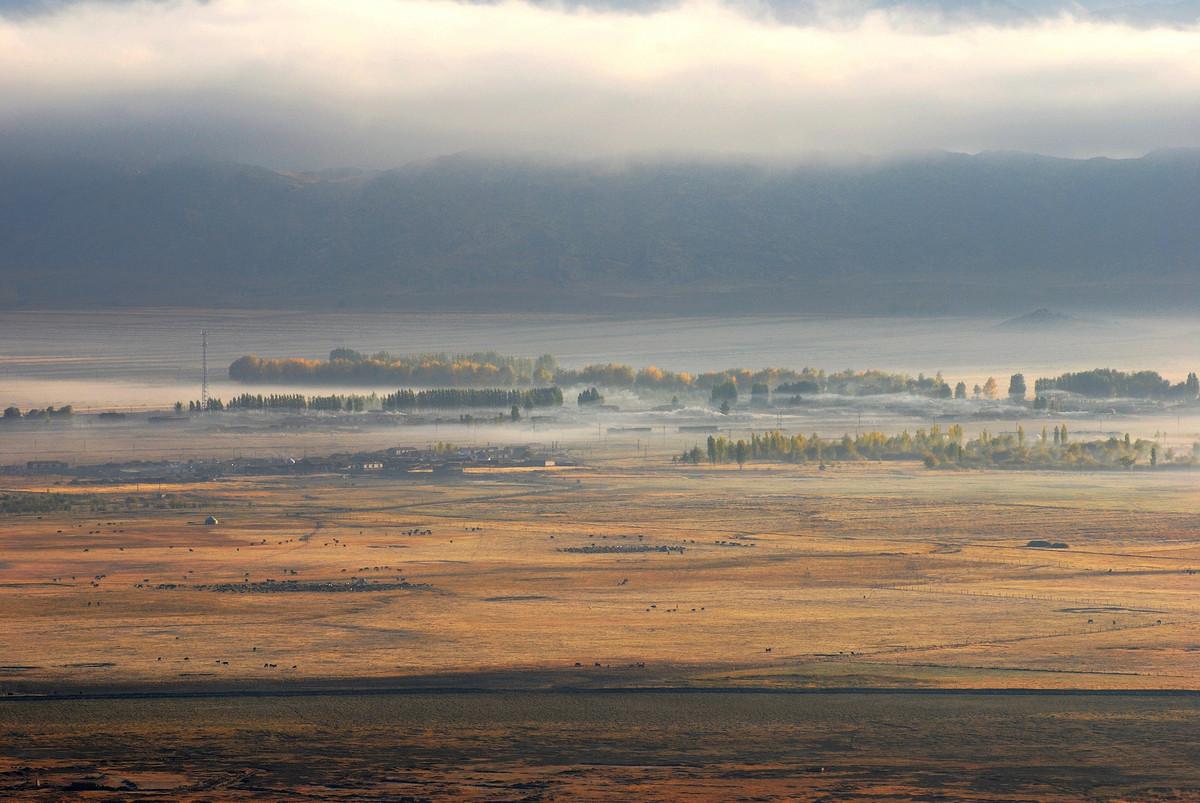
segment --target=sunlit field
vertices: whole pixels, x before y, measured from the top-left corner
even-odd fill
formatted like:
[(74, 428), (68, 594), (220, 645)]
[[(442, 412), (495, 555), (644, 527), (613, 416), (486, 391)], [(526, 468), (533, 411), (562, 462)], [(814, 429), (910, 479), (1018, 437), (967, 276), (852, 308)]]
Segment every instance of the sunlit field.
[[(70, 511), (5, 517), (0, 574), (7, 639), (0, 653), (7, 688), (58, 691), (98, 685), (263, 682), (536, 670), (582, 685), (726, 684), (1072, 688), (1192, 688), (1200, 668), (1195, 651), (1200, 540), (1191, 474), (938, 472), (907, 464), (842, 464), (821, 472), (817, 467), (683, 468), (614, 455), (594, 466), (540, 472), (468, 474), (458, 481), (335, 477), (241, 479), (181, 486), (62, 487), (80, 500)], [(1031, 539), (1065, 543), (1068, 549), (1027, 548)], [(288, 592), (286, 584), (332, 589)]]
[[(862, 706), (879, 717), (870, 690), (983, 691), (1026, 699), (1029, 691), (1153, 693), (1196, 689), (1200, 669), (1196, 651), (1200, 542), (1190, 474), (931, 471), (913, 463), (682, 468), (613, 448), (584, 467), (514, 472), (473, 471), (456, 480), (343, 477), (263, 478), (155, 486), (52, 486), (53, 478), (9, 479), (6, 490), (55, 488), (69, 509), (5, 517), (0, 535), (1, 686), (13, 789), (39, 774), (65, 784), (80, 779), (51, 759), (94, 726), (119, 743), (146, 733), (145, 706), (191, 718), (187, 695), (481, 693), (520, 720), (541, 724), (549, 692), (576, 716), (597, 716), (572, 693), (639, 694), (665, 689), (720, 692), (700, 700), (630, 696), (628, 704), (665, 729), (682, 728), (678, 716), (717, 716), (707, 706), (732, 707), (739, 746), (676, 747), (678, 761), (721, 764), (717, 776), (759, 763), (776, 767), (762, 789), (772, 794), (837, 787), (807, 774), (811, 734), (810, 702), (788, 699), (804, 722), (781, 717), (777, 704), (720, 695), (822, 691), (850, 696), (816, 704), (839, 736), (819, 749), (819, 763), (866, 762), (888, 761), (882, 731), (857, 720)], [(1158, 721), (1194, 717), (1192, 698), (1089, 702), (1057, 697), (1048, 702), (1020, 702), (1018, 714), (990, 699), (891, 700), (907, 726), (931, 738), (904, 773), (942, 753), (933, 723), (947, 716), (965, 739), (952, 759), (974, 767), (981, 716), (1003, 728), (1034, 727), (1041, 736), (1100, 716), (1117, 743)], [(263, 717), (304, 733), (329, 709), (369, 754), (399, 739), (405, 750), (428, 756), (428, 729), (464, 702), (424, 697), (433, 717), (386, 739), (375, 719), (362, 724), (343, 697), (287, 703), (252, 702)], [(148, 756), (133, 750), (116, 776), (173, 790), (213, 771), (202, 762), (154, 776)], [(603, 792), (599, 777), (547, 780), (548, 769), (493, 755), (488, 765), (511, 781)], [(483, 794), (440, 753), (416, 768), (412, 787)], [(240, 707), (229, 721), (200, 718), (200, 732), (232, 752), (254, 732)], [(480, 728), (518, 725), (465, 723), (456, 714), (448, 725), (466, 753), (480, 748)], [(560, 737), (542, 734), (528, 748), (553, 765), (579, 760), (556, 756)], [(875, 784), (856, 763), (846, 788), (866, 790)], [(352, 770), (340, 764), (307, 779), (319, 785)], [(119, 702), (110, 697), (161, 695), (179, 702)], [(1011, 745), (1016, 763), (1027, 762), (1036, 741)], [(964, 775), (946, 783), (964, 792), (985, 781)], [(1126, 708), (1153, 704), (1155, 714), (1131, 720)], [(1027, 547), (1035, 538), (1068, 544), (1067, 550)], [(655, 774), (641, 768), (630, 777), (655, 789)], [(383, 703), (418, 719), (407, 698)], [(1009, 788), (1015, 799), (1032, 794), (1025, 780)], [(690, 788), (687, 773), (669, 781), (676, 792)], [(1083, 792), (1082, 780), (1066, 778), (1064, 791)], [(1133, 782), (1114, 769), (1114, 790)], [(275, 784), (296, 771), (275, 767)], [(93, 703), (49, 702), (82, 695)], [(27, 710), (55, 712), (33, 722)]]

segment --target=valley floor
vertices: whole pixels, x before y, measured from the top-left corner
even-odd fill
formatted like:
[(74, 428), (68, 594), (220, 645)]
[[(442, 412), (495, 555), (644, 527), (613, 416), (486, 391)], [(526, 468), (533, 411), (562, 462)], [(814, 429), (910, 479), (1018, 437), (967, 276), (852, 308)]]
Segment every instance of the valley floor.
[[(615, 450), (591, 456), (590, 467), (541, 472), (473, 472), (456, 479), (250, 478), (171, 486), (55, 485), (53, 478), (8, 479), (4, 492), (60, 492), (52, 508), (0, 520), (0, 796), (56, 798), (71, 790), (103, 797), (277, 797), (289, 788), (317, 798), (631, 799), (836, 797), (881, 800), (1186, 799), (1199, 793), (1200, 645), (1200, 521), (1190, 474), (932, 471), (916, 465), (684, 467)], [(1030, 548), (1038, 539), (1068, 544), (1067, 550)]]

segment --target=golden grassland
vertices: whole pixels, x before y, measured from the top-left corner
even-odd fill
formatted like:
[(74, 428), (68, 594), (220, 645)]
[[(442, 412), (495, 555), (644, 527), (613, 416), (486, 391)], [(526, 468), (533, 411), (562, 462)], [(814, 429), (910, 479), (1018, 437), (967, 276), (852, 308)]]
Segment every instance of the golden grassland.
[[(107, 510), (6, 516), (0, 525), (0, 687), (10, 693), (213, 683), (222, 687), (453, 676), (569, 686), (686, 686), (1193, 689), (1200, 687), (1200, 563), (1200, 523), (1193, 477), (1185, 473), (938, 472), (907, 464), (843, 464), (822, 472), (811, 466), (677, 467), (650, 460), (612, 457), (586, 469), (469, 475), (456, 480), (322, 477), (237, 479), (183, 486), (53, 486), (55, 491), (109, 497)], [(201, 587), (280, 582), (347, 584), (354, 579), (414, 586), (382, 591), (234, 593)], [(1028, 549), (1031, 538), (1067, 542), (1067, 550)], [(8, 481), (8, 490), (45, 489), (48, 480)], [(193, 505), (184, 509), (145, 506), (166, 499)]]
[[(6, 479), (4, 491), (54, 491), (75, 501), (68, 509), (0, 518), (0, 795), (4, 799), (243, 798), (541, 800), (1189, 800), (1200, 788), (1200, 697), (1200, 627), (1200, 524), (1194, 478), (1186, 473), (931, 471), (914, 464), (674, 466), (665, 454), (637, 457), (611, 449), (593, 454), (590, 467), (527, 471), (474, 471), (460, 477), (266, 477), (171, 485), (69, 485), (50, 478)], [(212, 587), (257, 587), (269, 579), (322, 590), (237, 593)], [(1066, 542), (1067, 550), (1029, 549), (1030, 539)], [(359, 580), (390, 590), (338, 591)]]

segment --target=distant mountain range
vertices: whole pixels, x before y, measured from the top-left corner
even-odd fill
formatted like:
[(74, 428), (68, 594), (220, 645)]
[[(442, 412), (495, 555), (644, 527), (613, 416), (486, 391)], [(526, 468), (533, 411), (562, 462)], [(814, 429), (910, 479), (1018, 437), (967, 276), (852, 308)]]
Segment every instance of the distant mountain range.
[(346, 170), (296, 175), (236, 164), (189, 161), (134, 167), (109, 163), (0, 161), (0, 306), (197, 305), (357, 307), (728, 311), (794, 310), (991, 313), (1041, 306), (1190, 307), (1200, 299), (1200, 151), (1174, 151), (1128, 160), (1070, 160), (1012, 153), (930, 154), (889, 161), (774, 168), (753, 164), (689, 162), (559, 163), (453, 156), (382, 172)]

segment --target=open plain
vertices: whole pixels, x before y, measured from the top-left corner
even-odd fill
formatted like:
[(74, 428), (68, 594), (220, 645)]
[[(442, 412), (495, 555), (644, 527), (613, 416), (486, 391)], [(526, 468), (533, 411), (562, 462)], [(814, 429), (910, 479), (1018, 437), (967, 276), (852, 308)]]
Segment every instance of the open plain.
[[(239, 478), (180, 485), (70, 485), (49, 477), (8, 478), (5, 494), (48, 493), (46, 510), (4, 515), (0, 532), (0, 793), (55, 796), (67, 789), (109, 795), (273, 794), (299, 786), (314, 796), (515, 797), (640, 796), (908, 798), (936, 786), (946, 796), (996, 800), (1179, 797), (1200, 789), (1196, 729), (1200, 706), (1200, 515), (1190, 472), (936, 472), (908, 463), (694, 467), (613, 446), (581, 466), (528, 470), (473, 469), (455, 478), (344, 475)], [(309, 766), (286, 749), (328, 756), (334, 742), (351, 757)], [(1035, 539), (1068, 545), (1064, 550), (1026, 546)], [(1013, 736), (995, 757), (995, 735)]]

